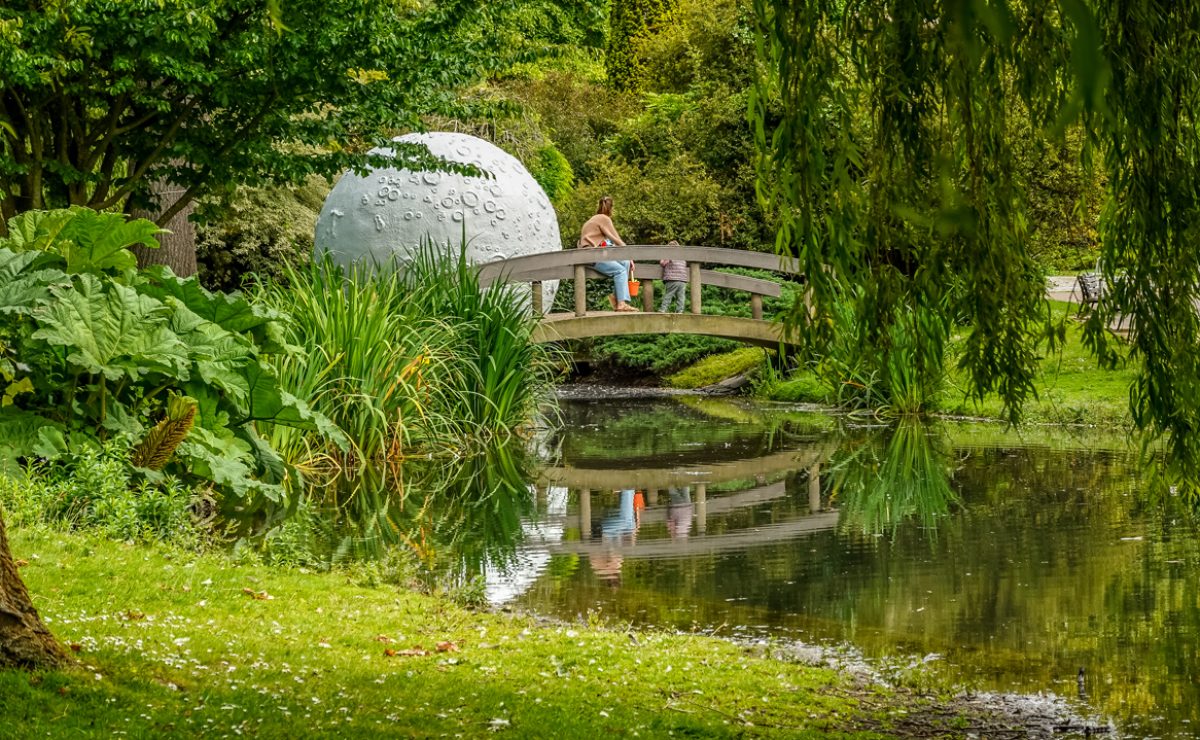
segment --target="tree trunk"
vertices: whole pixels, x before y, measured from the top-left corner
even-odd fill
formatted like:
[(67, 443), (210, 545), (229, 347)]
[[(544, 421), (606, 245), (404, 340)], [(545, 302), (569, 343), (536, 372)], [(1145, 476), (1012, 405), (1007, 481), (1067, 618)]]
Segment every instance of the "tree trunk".
[(0, 668), (46, 666), (64, 663), (68, 656), (41, 621), (19, 574), (11, 553), (3, 517), (0, 515)]
[[(138, 246), (132, 248), (141, 269), (150, 265), (166, 265), (179, 277), (188, 277), (197, 273), (196, 248), (196, 230), (188, 218), (195, 210), (195, 203), (189, 203), (167, 222), (159, 225), (171, 232), (159, 235), (160, 247), (156, 249)], [(157, 212), (134, 208), (130, 216), (155, 221), (184, 194), (183, 188), (160, 181), (150, 186), (159, 206)]]

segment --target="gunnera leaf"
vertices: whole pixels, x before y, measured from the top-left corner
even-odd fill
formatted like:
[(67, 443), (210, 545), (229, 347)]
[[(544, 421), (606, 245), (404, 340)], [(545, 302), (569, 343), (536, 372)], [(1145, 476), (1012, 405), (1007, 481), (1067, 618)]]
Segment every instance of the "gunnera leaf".
[(112, 281), (85, 274), (76, 276), (71, 286), (55, 286), (51, 290), (55, 300), (34, 310), (33, 317), (41, 326), (31, 337), (67, 349), (66, 361), (87, 372), (115, 380), (127, 377), (136, 380), (151, 372), (158, 372), (184, 379), (188, 377), (188, 349), (167, 325), (166, 307), (158, 301)]

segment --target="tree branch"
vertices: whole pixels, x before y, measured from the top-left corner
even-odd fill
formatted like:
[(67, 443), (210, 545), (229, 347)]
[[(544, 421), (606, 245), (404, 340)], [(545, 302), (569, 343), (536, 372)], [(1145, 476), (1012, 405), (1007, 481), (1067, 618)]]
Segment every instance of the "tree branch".
[(132, 193), (136, 188), (150, 167), (157, 162), (164, 150), (173, 143), (180, 129), (193, 112), (197, 101), (193, 97), (170, 125), (154, 149), (136, 165), (124, 184), (110, 197), (100, 202), (94, 197), (90, 205), (99, 210), (104, 210), (115, 205)]

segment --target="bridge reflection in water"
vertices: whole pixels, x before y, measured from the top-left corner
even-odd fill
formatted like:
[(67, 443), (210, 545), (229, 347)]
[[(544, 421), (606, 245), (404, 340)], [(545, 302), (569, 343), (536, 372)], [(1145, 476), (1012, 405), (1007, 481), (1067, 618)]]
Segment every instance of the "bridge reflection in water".
[[(517, 557), (504, 568), (489, 569), (486, 575), (488, 599), (496, 605), (519, 596), (541, 576), (554, 556), (585, 556), (598, 579), (616, 585), (624, 561), (665, 559), (746, 550), (837, 528), (839, 512), (821, 508), (821, 466), (838, 449), (835, 442), (816, 442), (803, 447), (742, 460), (664, 468), (611, 469), (607, 468), (549, 467), (541, 471), (535, 484), (537, 517), (525, 521), (523, 546)], [(777, 521), (730, 527), (731, 518), (788, 498), (788, 476), (806, 475), (808, 514)], [(717, 518), (723, 523), (719, 532), (709, 532), (709, 522)]]

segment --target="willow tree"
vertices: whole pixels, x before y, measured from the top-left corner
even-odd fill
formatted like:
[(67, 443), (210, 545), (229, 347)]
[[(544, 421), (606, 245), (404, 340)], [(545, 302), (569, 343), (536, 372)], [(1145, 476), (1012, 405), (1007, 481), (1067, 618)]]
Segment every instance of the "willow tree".
[(760, 155), (759, 195), (779, 216), (777, 250), (803, 260), (812, 286), (812, 310), (795, 312), (791, 324), (819, 348), (829, 341), (837, 305), (852, 304), (862, 343), (886, 358), (900, 326), (917, 346), (905, 360), (920, 373), (939, 373), (952, 319), (967, 327), (961, 365), (976, 396), (997, 391), (1014, 423), (1031, 394), (1039, 355), (1063, 336), (1064, 326), (1051, 320), (1042, 275), (1027, 249), (1026, 192), (1007, 132), (1012, 115), (1028, 116), (1029, 129), (1057, 141), (1070, 126), (1084, 128), (1084, 165), (1102, 167), (1109, 189), (1101, 220), (1102, 264), (1111, 289), (1085, 327), (1085, 339), (1102, 364), (1116, 363), (1124, 352), (1112, 342), (1107, 326), (1118, 315), (1133, 319), (1128, 355), (1142, 363), (1130, 397), (1133, 419), (1153, 437), (1166, 436), (1177, 469), (1194, 485), (1200, 471), (1200, 267), (1200, 181), (1196, 115), (1200, 99), (1200, 6), (1163, 0), (841, 0), (754, 0), (763, 70), (750, 111)]

